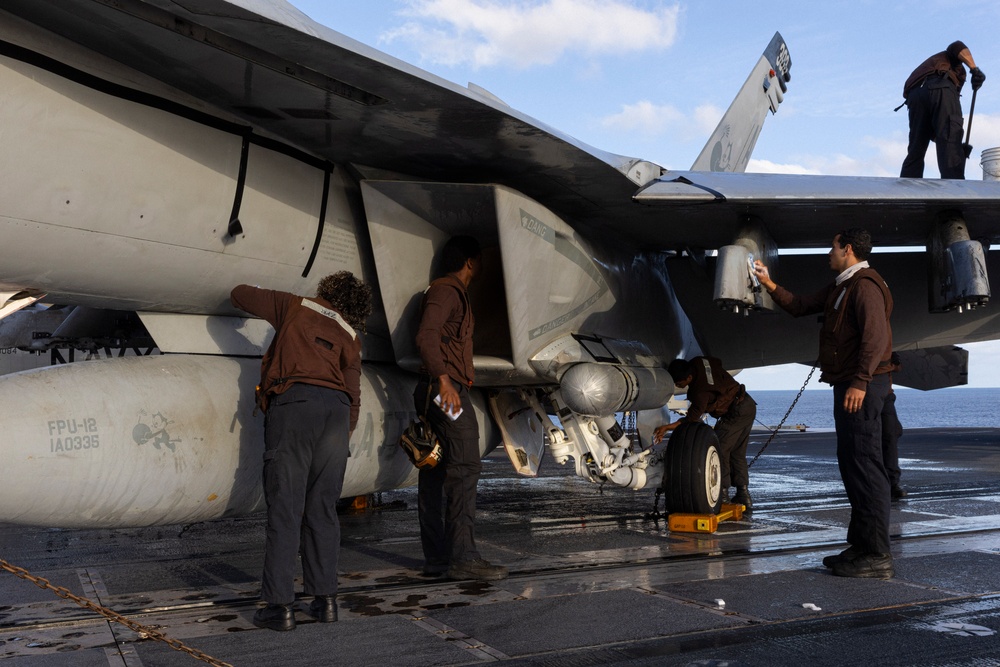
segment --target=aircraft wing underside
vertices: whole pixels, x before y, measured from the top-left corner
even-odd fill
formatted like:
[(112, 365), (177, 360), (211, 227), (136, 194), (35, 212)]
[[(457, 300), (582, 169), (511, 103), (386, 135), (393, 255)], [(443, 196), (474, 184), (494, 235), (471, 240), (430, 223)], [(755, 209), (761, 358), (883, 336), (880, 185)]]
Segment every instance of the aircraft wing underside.
[[(3, 10), (129, 66), (188, 95), (191, 100), (206, 103), (332, 163), (351, 164), (437, 181), (504, 183), (545, 204), (586, 234), (650, 250), (686, 247), (716, 248), (729, 242), (747, 214), (759, 217), (779, 247), (825, 246), (835, 230), (857, 223), (870, 227), (880, 245), (924, 244), (930, 225), (941, 211), (960, 208), (974, 238), (1000, 239), (1000, 184), (938, 180), (692, 172), (670, 172), (641, 189), (625, 175), (636, 160), (597, 150), (545, 126), (491, 98), (463, 88), (379, 52), (316, 23), (287, 4), (243, 0), (238, 3), (198, 0), (177, 3), (164, 0), (7, 0)], [(3, 42), (0, 53), (25, 58), (14, 44)]]
[[(610, 201), (627, 210), (637, 185), (625, 175), (638, 160), (600, 151), (544, 126), (489, 96), (455, 85), (321, 26), (285, 3), (255, 1), (187, 0), (183, 2), (124, 0), (8, 0), (0, 8), (0, 19), (5, 11), (165, 83), (211, 114), (221, 110), (279, 139), (331, 163), (359, 165), (434, 181), (504, 182), (572, 218), (590, 215)], [(0, 40), (0, 55), (25, 58), (15, 45)], [(121, 81), (122, 87), (138, 87), (137, 82)], [(91, 68), (82, 74), (106, 75)]]
[[(759, 294), (758, 311), (747, 318), (730, 311), (744, 312), (740, 302), (724, 298), (728, 281), (718, 281), (724, 263), (737, 284), (746, 282), (746, 252), (767, 262), (776, 281), (797, 293), (813, 293), (831, 279), (825, 256), (783, 254), (781, 248), (828, 248), (837, 231), (858, 225), (870, 229), (876, 246), (871, 261), (891, 287), (896, 304), (893, 315), (893, 343), (897, 350), (925, 349), (965, 342), (988, 340), (1000, 337), (1000, 320), (994, 308), (978, 308), (989, 301), (988, 275), (1000, 273), (1000, 253), (987, 251), (1000, 240), (1000, 182), (983, 181), (693, 172), (672, 172), (643, 188), (633, 199), (661, 213), (657, 224), (634, 223), (627, 230), (642, 247), (671, 248), (677, 238), (686, 238), (688, 253), (669, 262), (671, 279), (686, 313), (697, 326), (703, 347), (739, 367), (811, 361), (815, 355), (815, 317), (794, 320), (780, 313), (766, 294)], [(696, 249), (719, 249), (718, 257), (707, 256)], [(908, 246), (926, 252), (900, 252), (893, 249)]]
[(965, 219), (971, 238), (1000, 242), (1000, 182), (983, 181), (765, 174), (739, 174), (700, 172), (671, 172), (640, 190), (633, 199), (659, 212), (655, 224), (637, 223), (628, 230), (645, 247), (670, 247), (679, 238), (685, 238), (689, 247), (717, 248), (730, 242), (745, 217), (753, 216), (763, 224), (779, 248), (800, 247), (828, 247), (836, 231), (857, 225), (869, 228), (878, 247), (925, 245), (935, 222), (946, 212), (956, 211)]
[[(669, 268), (670, 276), (685, 311), (699, 326), (699, 340), (706, 350), (726, 360), (733, 367), (753, 367), (794, 362), (812, 363), (817, 356), (818, 316), (792, 318), (782, 312), (758, 312), (746, 317), (718, 308), (713, 303), (713, 276), (716, 266), (716, 258), (709, 258), (707, 268), (687, 257), (671, 260)], [(964, 313), (929, 313), (927, 303), (929, 286), (926, 253), (910, 252), (873, 252), (870, 261), (888, 283), (895, 302), (892, 316), (893, 344), (896, 351), (934, 348), (961, 342), (985, 341), (1000, 337), (1000, 315), (995, 306), (975, 309)], [(796, 294), (810, 294), (822, 288), (832, 277), (824, 255), (788, 255), (780, 258), (778, 282)], [(986, 267), (991, 275), (1000, 275), (1000, 253), (994, 252), (987, 255)]]

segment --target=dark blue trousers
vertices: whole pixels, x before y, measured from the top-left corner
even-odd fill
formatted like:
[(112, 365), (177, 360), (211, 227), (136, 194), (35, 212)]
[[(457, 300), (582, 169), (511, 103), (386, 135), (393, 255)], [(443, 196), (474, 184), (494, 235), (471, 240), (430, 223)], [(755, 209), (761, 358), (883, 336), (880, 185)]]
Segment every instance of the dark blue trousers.
[(902, 166), (900, 177), (923, 178), (925, 155), (930, 142), (935, 141), (939, 171), (942, 179), (964, 179), (966, 159), (963, 146), (963, 116), (957, 88), (947, 76), (931, 76), (910, 91), (906, 101), (909, 117), (909, 137), (908, 152)]
[(750, 434), (756, 414), (756, 404), (750, 395), (746, 394), (740, 403), (732, 406), (728, 413), (717, 421), (714, 428), (720, 444), (721, 486), (723, 493), (728, 496), (728, 491), (731, 486), (739, 488), (748, 486), (749, 480), (746, 453)]
[[(452, 420), (432, 402), (438, 391), (438, 384), (435, 380), (431, 385), (431, 402), (427, 415), (433, 430), (442, 442), (443, 458), (435, 468), (420, 470), (418, 486), (418, 513), (423, 551), (426, 563), (435, 567), (480, 558), (474, 535), (477, 485), (482, 466), (480, 454), (478, 421), (473, 410), (468, 388), (452, 381), (458, 388), (463, 411), (457, 420)], [(427, 399), (428, 381), (422, 380), (417, 384), (414, 394), (414, 403), (418, 413), (423, 414)]]
[(901, 478), (901, 471), (898, 458), (898, 441), (903, 433), (903, 428), (899, 420), (895, 406), (896, 396), (894, 392), (890, 391), (885, 400), (882, 415), (882, 443), (883, 461), (891, 487), (898, 486)]
[(265, 423), (264, 486), (267, 509), (266, 542), (261, 597), (270, 604), (291, 604), (294, 600), (293, 582), (297, 557), (301, 553), (305, 595), (335, 595), (337, 591), (337, 571), (340, 543), (340, 529), (336, 506), (341, 494), (349, 449), (350, 399), (346, 392), (297, 382), (270, 402)]
[(850, 382), (837, 383), (833, 386), (834, 402), (834, 416), (837, 435), (837, 459), (843, 482), (851, 507), (851, 514), (847, 537), (848, 544), (865, 553), (889, 553), (890, 483), (883, 460), (881, 414), (892, 383), (887, 373), (875, 376), (868, 386), (862, 406), (857, 413), (848, 414), (842, 405)]

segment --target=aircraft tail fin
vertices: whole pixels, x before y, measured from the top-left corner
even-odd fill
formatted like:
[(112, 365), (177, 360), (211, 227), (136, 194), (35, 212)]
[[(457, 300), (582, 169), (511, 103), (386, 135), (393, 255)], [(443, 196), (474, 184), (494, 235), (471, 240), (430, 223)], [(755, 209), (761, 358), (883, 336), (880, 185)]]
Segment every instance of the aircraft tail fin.
[(745, 171), (768, 110), (775, 114), (783, 99), (790, 76), (791, 59), (783, 38), (777, 31), (693, 165), (691, 171), (745, 172)]

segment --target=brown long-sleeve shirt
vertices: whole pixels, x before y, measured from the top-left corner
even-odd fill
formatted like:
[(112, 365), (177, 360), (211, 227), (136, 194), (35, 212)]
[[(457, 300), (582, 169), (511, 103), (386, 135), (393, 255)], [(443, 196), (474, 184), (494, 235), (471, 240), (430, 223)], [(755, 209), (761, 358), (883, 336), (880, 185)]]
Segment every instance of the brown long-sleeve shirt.
[(425, 292), (422, 303), (421, 318), (416, 337), (416, 343), (422, 362), (422, 371), (435, 378), (445, 375), (467, 386), (471, 386), (474, 380), (473, 347), (474, 318), (469, 303), (465, 283), (450, 274), (432, 282)]
[(690, 361), (692, 378), (687, 390), (687, 399), (691, 403), (684, 419), (693, 422), (699, 422), (705, 413), (717, 418), (724, 416), (729, 410), (734, 400), (740, 395), (744, 388), (724, 369), (720, 360), (714, 357), (695, 357)]
[(946, 50), (931, 56), (918, 66), (910, 75), (904, 84), (903, 94), (905, 98), (910, 90), (931, 74), (938, 73), (947, 74), (960, 92), (966, 79), (966, 72), (962, 62), (957, 55), (968, 47), (962, 42), (957, 40), (948, 46)]
[(295, 382), (332, 388), (347, 393), (351, 400), (350, 430), (356, 427), (360, 406), (361, 340), (355, 331), (329, 302), (318, 297), (304, 297), (284, 292), (240, 285), (232, 290), (231, 301), (234, 306), (265, 320), (275, 328), (275, 336), (262, 360), (261, 381), (257, 400), (266, 412), (269, 397), (285, 392)]
[(839, 285), (834, 282), (812, 295), (796, 296), (778, 285), (771, 294), (776, 303), (792, 315), (800, 316), (818, 313), (824, 314), (820, 337), (819, 358), (822, 381), (832, 384), (849, 380), (851, 387), (867, 391), (868, 384), (876, 373), (889, 372), (892, 349), (892, 337), (889, 319), (892, 311), (892, 297), (883, 279), (873, 268), (863, 268)]

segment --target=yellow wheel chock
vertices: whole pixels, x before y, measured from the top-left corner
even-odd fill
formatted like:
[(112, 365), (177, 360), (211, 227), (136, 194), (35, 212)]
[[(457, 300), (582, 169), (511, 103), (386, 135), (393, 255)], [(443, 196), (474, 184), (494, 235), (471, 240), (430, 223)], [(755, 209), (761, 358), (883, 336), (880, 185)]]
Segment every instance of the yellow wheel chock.
[(668, 529), (673, 532), (708, 533), (714, 533), (718, 528), (719, 523), (726, 520), (732, 520), (737, 521), (741, 519), (745, 510), (745, 506), (741, 504), (723, 503), (718, 514), (703, 514), (671, 513), (668, 517)]

